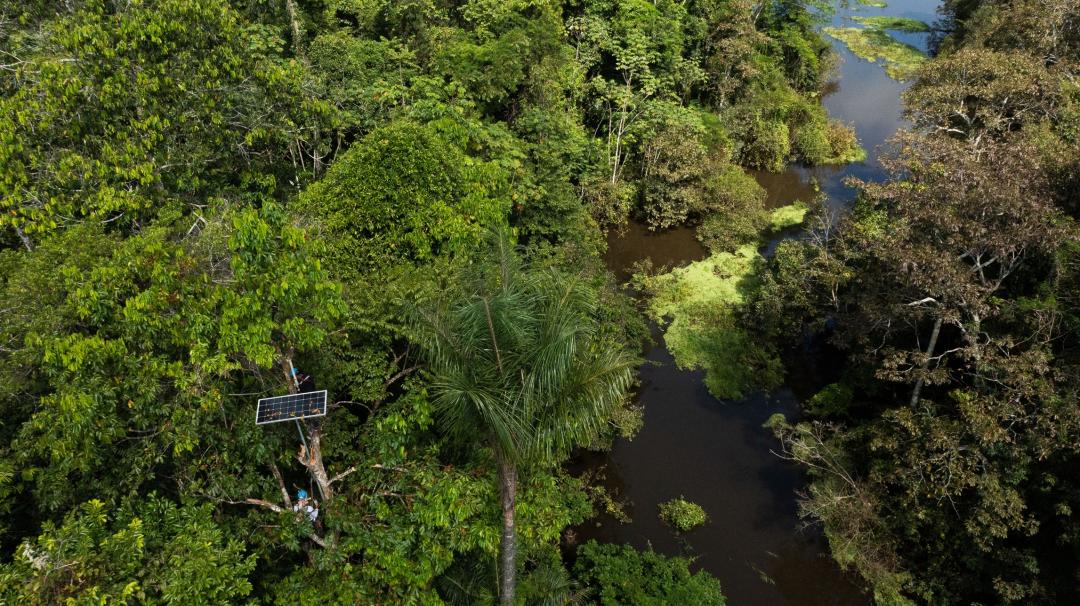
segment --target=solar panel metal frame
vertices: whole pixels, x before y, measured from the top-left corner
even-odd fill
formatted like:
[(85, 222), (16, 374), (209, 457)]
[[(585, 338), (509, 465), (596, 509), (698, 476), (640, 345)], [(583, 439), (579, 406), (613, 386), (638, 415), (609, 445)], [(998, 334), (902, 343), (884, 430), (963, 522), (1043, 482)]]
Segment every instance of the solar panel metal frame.
[[(280, 422), (325, 416), (327, 412), (327, 390), (321, 390), (321, 391), (309, 392), (263, 398), (259, 399), (257, 404), (255, 421), (256, 425), (270, 424)], [(311, 414), (287, 414), (280, 418), (260, 421), (260, 413), (263, 411), (264, 405), (269, 406), (276, 402), (288, 402), (292, 399), (296, 399), (300, 397), (305, 405), (309, 402), (316, 401), (320, 403), (320, 412)], [(315, 399), (320, 395), (321, 399)]]

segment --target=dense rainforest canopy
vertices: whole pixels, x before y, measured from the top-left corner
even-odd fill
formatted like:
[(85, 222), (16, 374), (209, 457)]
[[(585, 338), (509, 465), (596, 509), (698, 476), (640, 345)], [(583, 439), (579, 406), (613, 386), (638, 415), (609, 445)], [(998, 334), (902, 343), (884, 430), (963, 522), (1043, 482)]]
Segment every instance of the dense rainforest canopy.
[(822, 522), (837, 560), (857, 570), (870, 583), (878, 604), (1065, 604), (1075, 601), (1080, 583), (1080, 339), (1080, 256), (1076, 221), (1080, 207), (1080, 5), (1069, 0), (997, 2), (946, 2), (952, 33), (943, 40), (938, 57), (922, 66), (904, 98), (913, 130), (896, 138), (888, 165), (893, 177), (885, 183), (863, 183), (852, 214), (838, 222), (818, 221), (808, 241), (781, 244), (754, 310), (776, 335), (823, 330), (848, 361), (841, 377), (807, 404), (808, 420), (794, 425), (775, 419), (787, 456), (807, 466), (814, 479), (802, 504), (804, 516)]
[[(1080, 252), (1075, 223), (1080, 206), (1080, 11), (1075, 0), (947, 1), (938, 57), (917, 68), (906, 100), (914, 130), (896, 139), (885, 183), (863, 183), (851, 214), (831, 216), (812, 202), (767, 212), (764, 191), (747, 170), (852, 162), (866, 157), (851, 127), (830, 119), (820, 102), (836, 55), (818, 31), (832, 3), (822, 0), (29, 0), (0, 6), (0, 603), (525, 604), (725, 604), (718, 581), (685, 558), (577, 540), (571, 529), (616, 500), (563, 465), (579, 449), (602, 449), (641, 426), (631, 392), (649, 317), (663, 323), (680, 364), (707, 369), (708, 389), (722, 398), (777, 384), (788, 343), (827, 338), (844, 370), (794, 420), (774, 419), (781, 452), (811, 471), (802, 511), (823, 526), (836, 560), (861, 576), (879, 604), (1066, 604), (1080, 585), (1080, 297)], [(690, 225), (713, 257), (673, 273), (642, 271), (632, 297), (601, 263), (605, 233), (632, 220), (657, 230)], [(325, 388), (328, 414), (295, 424), (254, 425), (257, 399)], [(805, 219), (808, 237), (784, 242), (768, 260), (757, 252), (763, 236)]]

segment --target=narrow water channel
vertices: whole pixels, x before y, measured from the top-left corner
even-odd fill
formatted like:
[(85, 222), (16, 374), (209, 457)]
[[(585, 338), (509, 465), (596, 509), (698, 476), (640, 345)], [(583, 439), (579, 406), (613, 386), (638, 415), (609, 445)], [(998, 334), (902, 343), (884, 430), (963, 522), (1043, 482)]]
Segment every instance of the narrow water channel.
[[(762, 425), (773, 412), (797, 417), (800, 399), (811, 395), (806, 385), (821, 384), (826, 369), (817, 369), (812, 355), (798, 371), (789, 372), (788, 384), (771, 394), (757, 394), (739, 401), (719, 401), (704, 388), (703, 373), (678, 370), (658, 333), (655, 344), (647, 353), (638, 400), (644, 408), (645, 428), (631, 441), (619, 440), (612, 450), (582, 463), (603, 471), (606, 484), (626, 503), (633, 522), (625, 524), (605, 515), (577, 530), (579, 538), (631, 544), (671, 555), (680, 554), (694, 556), (696, 565), (718, 577), (731, 606), (860, 606), (870, 602), (856, 581), (836, 567), (818, 530), (802, 527), (796, 511), (797, 494), (806, 484), (801, 471), (771, 454), (776, 441)], [(770, 207), (812, 197), (811, 178), (815, 179), (833, 207), (846, 209), (855, 194), (843, 182), (849, 176), (875, 181), (885, 177), (877, 160), (879, 148), (903, 125), (900, 96), (905, 86), (887, 77), (881, 67), (858, 59), (839, 43), (834, 43), (841, 59), (838, 78), (823, 101), (832, 116), (854, 125), (860, 140), (870, 153), (867, 162), (840, 167), (810, 168), (795, 166), (780, 174), (759, 173), (755, 176), (768, 192)], [(689, 227), (653, 234), (638, 224), (610, 236), (606, 264), (625, 280), (635, 262), (650, 257), (655, 265), (678, 266), (705, 256)], [(657, 504), (681, 495), (705, 507), (711, 522), (679, 539), (657, 518)], [(884, 10), (842, 2), (833, 20), (835, 25), (851, 25), (850, 15), (893, 15), (935, 22), (938, 0), (895, 0)], [(906, 43), (925, 48), (928, 42), (926, 34), (897, 35)]]

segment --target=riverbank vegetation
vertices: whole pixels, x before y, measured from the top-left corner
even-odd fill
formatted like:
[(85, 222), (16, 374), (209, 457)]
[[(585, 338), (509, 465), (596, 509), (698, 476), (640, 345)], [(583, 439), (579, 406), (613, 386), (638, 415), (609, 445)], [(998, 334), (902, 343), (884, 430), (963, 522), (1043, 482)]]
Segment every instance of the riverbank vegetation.
[[(596, 490), (559, 466), (574, 447), (600, 447), (641, 425), (640, 412), (630, 405), (629, 372), (646, 331), (644, 320), (599, 261), (604, 229), (637, 217), (656, 229), (695, 222), (717, 254), (746, 254), (724, 284), (762, 262), (751, 248), (769, 224), (761, 190), (743, 168), (778, 169), (788, 162), (827, 163), (859, 154), (852, 129), (829, 120), (818, 100), (832, 58), (815, 28), (820, 2), (646, 2), (642, 0), (403, 2), (380, 1), (75, 0), (0, 5), (0, 343), (0, 515), (0, 601), (25, 604), (80, 603), (560, 603), (566, 601), (723, 604), (718, 583), (683, 560), (623, 547), (577, 546), (569, 529), (589, 518)], [(256, 427), (252, 410), (262, 396), (327, 389), (326, 416)]]
[(1080, 491), (1076, 471), (1080, 462), (1080, 311), (1077, 296), (1080, 129), (1080, 14), (1074, 1), (1004, 2), (946, 2), (955, 30), (942, 43), (940, 55), (916, 70), (905, 100), (914, 129), (898, 138), (886, 163), (891, 176), (883, 183), (858, 183), (860, 193), (851, 216), (811, 218), (809, 239), (781, 243), (758, 292), (755, 321), (783, 339), (802, 338), (806, 331), (826, 337), (846, 362), (836, 381), (809, 402), (803, 422), (772, 421), (787, 457), (805, 466), (814, 478), (802, 505), (802, 515), (823, 524), (835, 558), (868, 581), (877, 604), (1062, 604), (1074, 601), (1080, 572)]
[(689, 559), (681, 558), (666, 558), (652, 551), (638, 552), (627, 546), (605, 545), (590, 542), (580, 547), (578, 560), (575, 566), (575, 574), (590, 586), (597, 588), (596, 599), (599, 604), (606, 606), (615, 606), (625, 604), (638, 604), (648, 606), (665, 606), (669, 604), (682, 604), (698, 606), (724, 606), (726, 601), (716, 580), (703, 572), (691, 572)]

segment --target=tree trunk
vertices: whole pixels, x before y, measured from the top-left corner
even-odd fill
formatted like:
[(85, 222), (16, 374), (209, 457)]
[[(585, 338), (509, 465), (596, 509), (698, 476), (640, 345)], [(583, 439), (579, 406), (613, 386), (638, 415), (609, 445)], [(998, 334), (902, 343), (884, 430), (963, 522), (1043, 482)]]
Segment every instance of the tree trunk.
[(919, 403), (921, 390), (924, 383), (924, 377), (929, 365), (930, 359), (934, 352), (942, 324), (942, 318), (937, 318), (935, 322), (925, 355), (926, 356), (921, 367), (922, 372), (920, 376), (917, 380), (910, 401), (910, 406), (914, 407)]
[(298, 459), (307, 469), (318, 486), (320, 494), (324, 502), (329, 502), (334, 495), (330, 479), (325, 469), (321, 451), (321, 432), (319, 426), (308, 431), (307, 446), (302, 446)]
[(298, 10), (294, 0), (285, 0), (285, 4), (291, 28), (292, 40), (295, 54), (298, 59), (305, 59), (303, 51), (302, 29), (299, 19)]
[(24, 246), (28, 252), (33, 252), (34, 248), (33, 243), (29, 236), (25, 234), (25, 233), (19, 226), (15, 226), (14, 228), (18, 236), (22, 242)]
[[(321, 421), (316, 420), (313, 427), (307, 431), (306, 444), (302, 444), (297, 458), (300, 463), (305, 466), (318, 486), (321, 496), (326, 503), (334, 497), (330, 479), (324, 465), (321, 450)], [(280, 367), (285, 377), (290, 395), (299, 392), (291, 358), (292, 350), (287, 354), (280, 354)], [(307, 423), (303, 423), (303, 427), (307, 428)]]
[(500, 577), (499, 597), (501, 606), (511, 606), (514, 601), (516, 562), (516, 543), (515, 510), (517, 479), (517, 469), (513, 462), (504, 456), (499, 454), (498, 461), (499, 468), (498, 472), (503, 522), (503, 529), (500, 547)]

